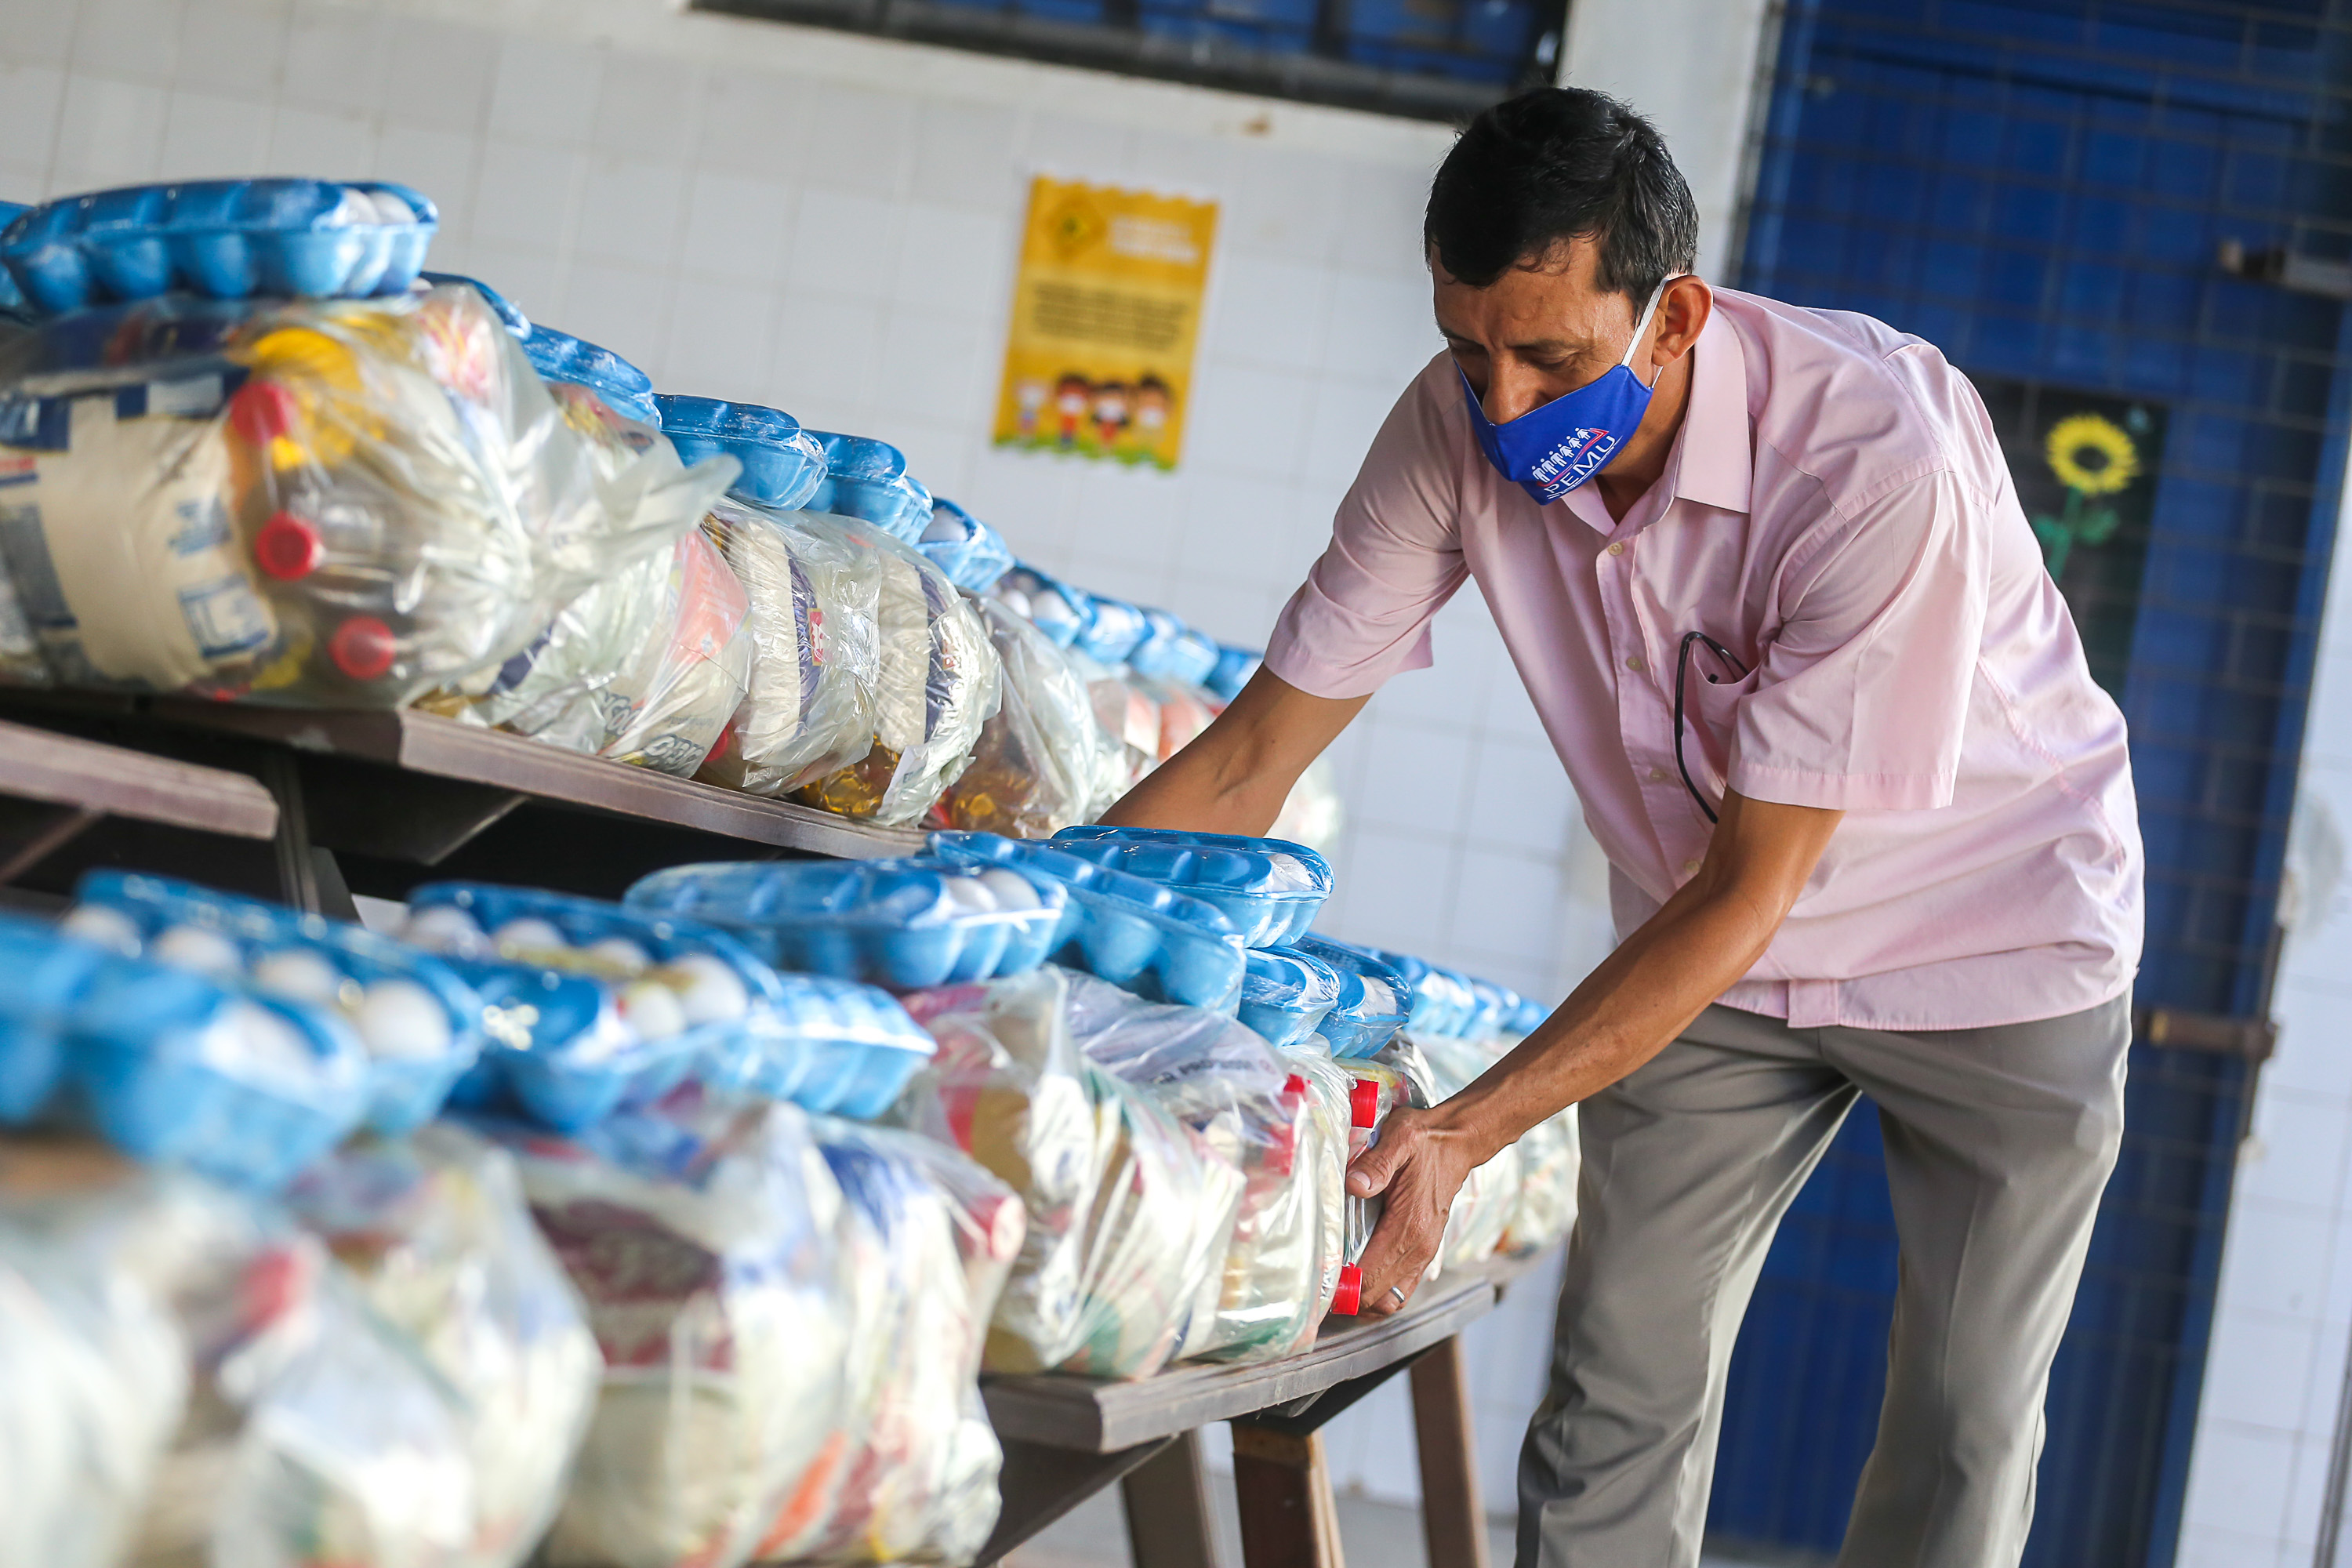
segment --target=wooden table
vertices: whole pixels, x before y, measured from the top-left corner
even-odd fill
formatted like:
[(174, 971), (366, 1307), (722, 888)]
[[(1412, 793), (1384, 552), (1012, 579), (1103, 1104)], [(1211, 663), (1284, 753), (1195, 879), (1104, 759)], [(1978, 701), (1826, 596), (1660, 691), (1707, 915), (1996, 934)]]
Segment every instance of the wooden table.
[[(141, 831), (80, 832), (0, 878), (58, 892), (90, 865), (136, 866), (350, 918), (352, 892), (398, 899), (424, 879), (459, 878), (522, 882), (611, 899), (648, 870), (697, 859), (760, 859), (798, 855), (866, 858), (919, 852), (921, 831), (877, 827), (793, 803), (759, 797), (575, 753), (517, 736), (420, 712), (310, 710), (90, 693), (0, 690), (0, 718), (15, 732), (46, 734), (52, 744), (40, 748), (51, 788), (94, 792), (111, 777), (148, 779), (176, 766), (184, 776), (226, 777), (274, 816), (258, 846), (190, 845)], [(131, 757), (142, 770), (127, 773), (100, 757)]]
[(1530, 1258), (1455, 1271), (1418, 1290), (1407, 1310), (1390, 1317), (1328, 1321), (1313, 1349), (1278, 1361), (1242, 1366), (1184, 1366), (1132, 1383), (1104, 1382), (1053, 1374), (983, 1377), (982, 1395), (1005, 1454), (1000, 1523), (979, 1561), (993, 1563), (1115, 1480), (1121, 1483), (1135, 1568), (1217, 1568), (1198, 1429), (1218, 1419), (1232, 1423), (1236, 1488), (1246, 1568), (1340, 1568), (1341, 1552), (1318, 1428), (1402, 1370), (1411, 1376), (1429, 1562), (1447, 1568), (1486, 1568), (1485, 1510), (1478, 1489), (1459, 1333), (1495, 1307), (1505, 1287), (1537, 1261)]
[(172, 760), (0, 720), (0, 884), (6, 884), (61, 851), (108, 818), (126, 819), (187, 833), (267, 843), (278, 830), (279, 810), (270, 793), (250, 776)]

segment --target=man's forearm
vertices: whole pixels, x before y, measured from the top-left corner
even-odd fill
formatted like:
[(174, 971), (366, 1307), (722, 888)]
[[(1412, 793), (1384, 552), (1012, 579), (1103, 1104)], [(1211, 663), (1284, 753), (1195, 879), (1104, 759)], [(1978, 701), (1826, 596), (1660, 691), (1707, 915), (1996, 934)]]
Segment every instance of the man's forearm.
[(1363, 706), (1366, 698), (1329, 699), (1309, 696), (1262, 668), (1211, 726), (1104, 813), (1100, 821), (1112, 826), (1173, 828), (1256, 836), (1268, 832), (1299, 774)]

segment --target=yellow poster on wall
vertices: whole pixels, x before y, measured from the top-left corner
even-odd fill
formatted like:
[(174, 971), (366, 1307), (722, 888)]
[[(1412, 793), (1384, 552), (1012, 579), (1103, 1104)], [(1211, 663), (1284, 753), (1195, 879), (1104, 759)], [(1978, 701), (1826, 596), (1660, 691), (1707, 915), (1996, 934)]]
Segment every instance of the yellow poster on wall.
[(1193, 360), (1217, 215), (1216, 203), (1039, 176), (1033, 182), (994, 427), (995, 443), (1172, 468), (1177, 461), (1188, 407)]

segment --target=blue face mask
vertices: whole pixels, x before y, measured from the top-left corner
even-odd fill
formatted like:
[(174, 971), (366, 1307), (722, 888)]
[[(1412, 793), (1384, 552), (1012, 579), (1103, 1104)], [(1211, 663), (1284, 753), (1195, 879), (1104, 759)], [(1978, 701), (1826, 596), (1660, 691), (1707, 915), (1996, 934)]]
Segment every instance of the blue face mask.
[(1623, 359), (1598, 378), (1498, 426), (1489, 420), (1465, 375), (1462, 378), (1474, 433), (1482, 451), (1498, 472), (1519, 486), (1540, 505), (1559, 500), (1602, 468), (1640, 423), (1651, 400), (1655, 382), (1644, 386), (1631, 369), (1631, 360), (1663, 295), (1663, 279), (1642, 312)]

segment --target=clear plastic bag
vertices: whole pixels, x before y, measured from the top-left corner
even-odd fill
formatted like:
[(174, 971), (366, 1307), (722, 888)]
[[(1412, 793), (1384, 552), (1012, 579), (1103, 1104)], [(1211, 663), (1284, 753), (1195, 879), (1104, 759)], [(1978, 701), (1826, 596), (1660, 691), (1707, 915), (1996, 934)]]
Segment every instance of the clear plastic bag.
[(1266, 1360), (1289, 1353), (1309, 1341), (1322, 1312), (1324, 1175), (1328, 1169), (1321, 1123), (1310, 1113), (1308, 1084), (1286, 1068), (1262, 1038), (1229, 1016), (1198, 1008), (1143, 1003), (1115, 985), (1075, 973), (1071, 977), (1070, 1027), (1081, 1049), (1099, 1067), (1148, 1089), (1175, 1118), (1192, 1127), (1244, 1175), (1244, 1188), (1214, 1295), (1204, 1294), (1178, 1349), (1179, 1359)]
[[(28, 473), (0, 528), (0, 552), (50, 672), (63, 681), (305, 705), (397, 707), (436, 687), (478, 691), (573, 598), (605, 574), (667, 543), (678, 524), (656, 500), (675, 493), (613, 472), (478, 292), (455, 285), (382, 299), (223, 303), (173, 297), (60, 318), (0, 366), (0, 437)], [(610, 504), (634, 493), (643, 510)]]
[(996, 1523), (1002, 1452), (979, 1398), (977, 1379), (988, 1322), (1023, 1241), (1023, 1205), (1007, 1187), (954, 1149), (912, 1133), (820, 1119), (814, 1133), (845, 1198), (837, 1237), (852, 1308), (841, 1425), (851, 1439), (845, 1476), (829, 1513), (803, 1534), (772, 1531), (759, 1552), (763, 1560), (838, 1563), (971, 1562)]
[(1204, 691), (1185, 683), (1129, 673), (1126, 682), (1157, 708), (1160, 715), (1155, 760), (1164, 763), (1209, 727), (1220, 707)]
[(1574, 1225), (1578, 1205), (1578, 1184), (1580, 1166), (1580, 1140), (1574, 1106), (1534, 1126), (1517, 1141), (1523, 1163), (1519, 1184), (1498, 1246), (1501, 1252), (1513, 1257), (1529, 1256), (1564, 1239)]
[(1099, 811), (1102, 732), (1093, 713), (1089, 694), (1061, 649), (1002, 603), (992, 599), (979, 603), (1004, 673), (1000, 711), (985, 722), (971, 763), (941, 799), (947, 826), (1019, 837), (1045, 838), (1063, 828), (1089, 819)]
[(730, 498), (713, 506), (704, 524), (748, 595), (751, 653), (747, 695), (698, 777), (765, 796), (783, 795), (858, 761), (872, 748), (881, 657), (877, 615), (882, 562), (875, 552), (857, 548), (835, 530), (811, 526), (811, 514), (774, 511)]
[(897, 1111), (904, 1124), (968, 1153), (1020, 1194), (1027, 1214), (1025, 1239), (990, 1328), (985, 1365), (1009, 1373), (1056, 1370), (1116, 1379), (1149, 1376), (1172, 1355), (1192, 1303), (1220, 1270), (1242, 1184), (1238, 1173), (1144, 1090), (1097, 1068), (1079, 1052), (1067, 1027), (1067, 972), (1048, 968), (1001, 982), (916, 994), (907, 1001), (940, 1045), (930, 1065), (911, 1082)]
[(450, 1123), (435, 1121), (406, 1140), (355, 1142), (309, 1169), (288, 1195), (291, 1208), (352, 1272), (370, 1310), (413, 1340), (427, 1363), (455, 1390), (472, 1473), (473, 1518), (468, 1542), (447, 1568), (513, 1568), (535, 1548), (565, 1493), (572, 1463), (596, 1401), (604, 1364), (581, 1303), (530, 1215), (510, 1156)]
[(717, 746), (749, 690), (752, 651), (747, 592), (712, 541), (698, 528), (681, 536), (666, 562), (659, 615), (653, 633), (606, 693), (608, 737), (599, 753), (613, 760), (680, 776), (692, 776)]
[[(1492, 1257), (1498, 1249), (1522, 1189), (1523, 1157), (1521, 1145), (1514, 1142), (1469, 1173), (1451, 1209), (1436, 1263), (1441, 1269), (1475, 1264)], [(1416, 1042), (1427, 1061), (1439, 1100), (1462, 1091), (1495, 1061), (1495, 1055), (1477, 1044), (1458, 1039), (1433, 1037)]]
[(614, 1115), (573, 1142), (520, 1134), (511, 1142), (535, 1218), (582, 1296), (606, 1365), (597, 1407), (544, 1552), (551, 1568), (735, 1568), (759, 1546), (790, 1508), (820, 1518), (842, 1482), (849, 1445), (837, 1422), (848, 1326), (833, 1237), (841, 1219), (841, 1194), (800, 1112), (789, 1107), (731, 1108), (702, 1102), (688, 1090), (656, 1109)]
[(1117, 669), (1102, 664), (1074, 646), (1065, 655), (1087, 688), (1097, 723), (1106, 742), (1099, 759), (1098, 793), (1105, 805), (1117, 800), (1158, 765), (1161, 719), (1158, 706), (1123, 679)]
[(1357, 1128), (1360, 1079), (1339, 1063), (1312, 1036), (1298, 1045), (1279, 1049), (1276, 1054), (1307, 1086), (1318, 1135), (1312, 1152), (1316, 1163), (1317, 1214), (1322, 1229), (1318, 1244), (1319, 1277), (1312, 1316), (1317, 1321), (1344, 1303), (1352, 1311), (1357, 1302), (1338, 1300), (1347, 1272), (1360, 1253), (1360, 1244), (1349, 1251), (1351, 1210), (1364, 1202), (1347, 1194), (1344, 1180), (1349, 1161), (1376, 1135), (1376, 1128)]
[(877, 609), (880, 652), (870, 751), (851, 765), (805, 785), (798, 797), (813, 805), (887, 826), (916, 823), (964, 771), (987, 721), (1000, 709), (1002, 664), (976, 608), (928, 559), (875, 522), (810, 512), (805, 526), (836, 535), (877, 563), (880, 575)]
[(1343, 807), (1337, 787), (1335, 772), (1328, 755), (1318, 755), (1299, 775), (1269, 831), (1270, 836), (1289, 839), (1327, 853), (1336, 847), (1343, 823)]

